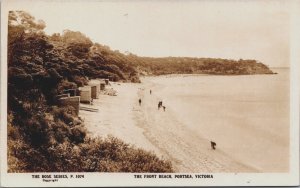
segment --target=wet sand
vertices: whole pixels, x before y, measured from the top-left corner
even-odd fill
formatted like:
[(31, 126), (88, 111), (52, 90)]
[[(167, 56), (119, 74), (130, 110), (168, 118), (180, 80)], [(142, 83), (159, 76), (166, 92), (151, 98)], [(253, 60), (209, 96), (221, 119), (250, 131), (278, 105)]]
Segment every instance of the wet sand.
[[(98, 108), (99, 112), (80, 111), (80, 115), (84, 120), (87, 128), (92, 136), (100, 136), (104, 137), (111, 135), (119, 138), (128, 143), (155, 153), (160, 157), (171, 160), (176, 172), (271, 172), (286, 171), (288, 164), (286, 156), (288, 154), (286, 150), (282, 150), (282, 148), (288, 148), (288, 143), (280, 143), (281, 139), (286, 140), (285, 135), (277, 141), (272, 137), (275, 133), (262, 135), (268, 130), (261, 131), (244, 126), (245, 121), (233, 121), (237, 125), (226, 127), (226, 117), (215, 118), (219, 116), (217, 113), (215, 117), (207, 116), (200, 116), (191, 111), (186, 110), (182, 113), (178, 108), (184, 108), (183, 104), (184, 100), (180, 101), (180, 98), (165, 100), (166, 93), (176, 91), (166, 87), (166, 77), (157, 77), (155, 78), (144, 78), (142, 84), (124, 83), (112, 83), (112, 87), (118, 92), (117, 96), (100, 95), (99, 99), (94, 100), (93, 108)], [(226, 143), (220, 142), (223, 136), (228, 134), (228, 130), (234, 130), (232, 134), (232, 139), (228, 137), (229, 143), (236, 138), (244, 138), (253, 141), (253, 137), (264, 142), (270, 150), (253, 156), (247, 154), (251, 152), (251, 146), (243, 145), (240, 149), (233, 144), (231, 148), (227, 147)], [(271, 155), (270, 162), (266, 163), (263, 159), (255, 158), (263, 155)], [(211, 137), (217, 142), (217, 150), (212, 150), (210, 144)], [(195, 124), (195, 121), (189, 121), (189, 116), (194, 118), (195, 120), (200, 117), (201, 122), (196, 123), (197, 127), (191, 127), (191, 123)], [(166, 112), (162, 108), (158, 110), (157, 105), (161, 99), (166, 107)], [(278, 154), (279, 157), (272, 159), (273, 151), (276, 152), (279, 148), (283, 152)], [(278, 164), (278, 168), (271, 166), (281, 159), (283, 164)], [(215, 136), (212, 136), (212, 129), (219, 126)], [(248, 143), (241, 140), (236, 140), (237, 143)], [(207, 105), (203, 104), (206, 110), (210, 110)], [(208, 122), (213, 125), (209, 127), (205, 126)], [(176, 82), (176, 76), (170, 80)], [(140, 106), (138, 99), (143, 100)], [(258, 151), (265, 148), (258, 147)], [(219, 127), (220, 121), (224, 123)], [(150, 89), (154, 92), (150, 95)], [(189, 94), (187, 90), (185, 94)]]
[[(211, 149), (209, 141), (198, 136), (184, 127), (181, 123), (177, 121), (175, 114), (172, 113), (172, 110), (167, 108), (165, 112), (161, 109), (157, 110), (157, 101), (161, 99), (154, 94), (150, 95), (148, 88), (159, 89), (159, 86), (156, 87), (151, 84), (138, 84), (122, 83), (119, 85), (114, 83), (112, 86), (118, 92), (117, 96), (100, 95), (100, 98), (93, 101), (93, 105), (81, 105), (99, 109), (99, 112), (92, 112), (80, 110), (80, 115), (84, 120), (87, 128), (91, 136), (100, 136), (104, 138), (110, 135), (121, 139), (125, 142), (155, 153), (160, 157), (166, 159), (171, 160), (174, 167), (177, 172), (254, 172), (256, 170), (234, 161), (220, 151)], [(142, 98), (142, 103), (139, 107), (138, 99)]]
[[(210, 141), (200, 136), (195, 132), (190, 129), (178, 119), (178, 114), (171, 108), (169, 104), (164, 104), (164, 99), (155, 93), (164, 87), (162, 85), (151, 83), (144, 80), (144, 89), (139, 91), (138, 94), (144, 103), (142, 104), (141, 109), (136, 115), (138, 126), (145, 130), (144, 135), (154, 145), (168, 158), (172, 161), (176, 171), (181, 172), (257, 172), (258, 170), (251, 167), (247, 166), (232, 158), (220, 150), (219, 149), (211, 150)], [(161, 107), (158, 111), (157, 103), (162, 100), (164, 105), (166, 105), (166, 112)], [(150, 87), (153, 91), (152, 94), (149, 93)]]

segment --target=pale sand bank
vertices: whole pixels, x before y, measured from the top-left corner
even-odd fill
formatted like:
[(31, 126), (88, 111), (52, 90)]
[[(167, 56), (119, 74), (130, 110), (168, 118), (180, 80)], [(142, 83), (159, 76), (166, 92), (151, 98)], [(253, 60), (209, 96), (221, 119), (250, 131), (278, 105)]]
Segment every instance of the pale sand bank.
[[(195, 75), (169, 75), (149, 78), (149, 77), (143, 79), (146, 88), (152, 88), (153, 93), (151, 97), (146, 91), (145, 96), (145, 102), (157, 103), (160, 99), (167, 108), (167, 115), (150, 111), (156, 108), (152, 106), (142, 111), (150, 115), (148, 121), (151, 127), (146, 133), (156, 135), (148, 138), (152, 139), (157, 139), (158, 143), (163, 143), (163, 139), (176, 142), (176, 148), (172, 148), (166, 145), (161, 144), (160, 147), (171, 155), (183, 162), (187, 168), (205, 169), (215, 172), (239, 171), (278, 172), (288, 172), (289, 168), (289, 77), (288, 71), (280, 71), (279, 75), (257, 75), (233, 76)], [(209, 140), (214, 140), (217, 144), (217, 151), (210, 150)], [(168, 132), (160, 138), (155, 134), (157, 131), (162, 132), (167, 124)], [(207, 158), (212, 163), (203, 167), (204, 162), (203, 158)], [(173, 133), (175, 140), (170, 135), (168, 140), (165, 135)], [(244, 167), (235, 166), (242, 163)], [(214, 166), (219, 163), (220, 167)], [(185, 161), (182, 157), (187, 157)], [(178, 162), (177, 166), (182, 165)], [(191, 164), (194, 160), (195, 164)]]
[(113, 89), (117, 91), (117, 96), (112, 96), (101, 94), (99, 95), (99, 99), (93, 99), (93, 105), (81, 104), (80, 105), (99, 109), (99, 112), (92, 112), (88, 111), (80, 110), (80, 116), (84, 121), (89, 133), (93, 136), (97, 136), (106, 137), (110, 135), (119, 138), (127, 143), (132, 144), (138, 147), (144, 148), (148, 150), (153, 151), (158, 155), (162, 156), (161, 155), (158, 149), (150, 143), (148, 139), (143, 135), (144, 130), (136, 126), (135, 115), (140, 110), (137, 97), (138, 88), (142, 85), (141, 84), (125, 83), (115, 83), (111, 82)]
[[(121, 83), (112, 83), (112, 87), (118, 92), (117, 96), (100, 95), (99, 99), (94, 100), (93, 108), (98, 108), (99, 112), (80, 111), (80, 115), (84, 120), (87, 128), (93, 136), (100, 136), (104, 137), (111, 135), (119, 138), (126, 142), (155, 153), (160, 157), (171, 160), (174, 167), (177, 172), (258, 172), (259, 170), (253, 167), (246, 165), (230, 156), (220, 149), (212, 150), (208, 139), (202, 137), (196, 132), (189, 128), (178, 119), (178, 113), (168, 105), (165, 113), (161, 108), (158, 112), (157, 105), (161, 97), (155, 93), (165, 86), (145, 80), (143, 84)], [(139, 107), (138, 100), (140, 97), (142, 100), (142, 105)], [(149, 94), (150, 87), (153, 91), (152, 95)]]
[[(152, 82), (152, 79), (143, 79), (145, 90), (140, 90), (139, 95), (144, 101), (141, 112), (138, 116), (143, 120), (137, 124), (145, 130), (145, 136), (156, 146), (162, 151), (164, 155), (171, 159), (177, 172), (257, 172), (258, 170), (249, 166), (247, 166), (232, 158), (221, 150), (212, 150), (210, 146), (210, 141), (200, 136), (195, 132), (187, 127), (179, 118), (178, 113), (173, 109), (177, 108), (176, 104), (171, 105), (159, 94), (161, 90), (165, 89), (165, 85), (161, 84), (158, 82)], [(162, 100), (164, 105), (166, 105), (166, 112), (162, 109), (158, 110), (157, 103)], [(162, 77), (157, 77), (157, 79), (165, 79)], [(149, 90), (153, 90), (150, 96)]]

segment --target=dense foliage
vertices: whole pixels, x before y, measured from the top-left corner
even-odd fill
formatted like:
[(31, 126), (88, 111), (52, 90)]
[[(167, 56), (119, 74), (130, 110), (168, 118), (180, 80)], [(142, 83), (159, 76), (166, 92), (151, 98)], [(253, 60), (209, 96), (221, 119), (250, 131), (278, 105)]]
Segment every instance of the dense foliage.
[(136, 62), (139, 72), (146, 75), (151, 74), (155, 75), (170, 74), (204, 74), (227, 75), (233, 75), (256, 74), (272, 74), (273, 72), (265, 65), (255, 60), (245, 60), (241, 59), (237, 61), (235, 60), (224, 59), (208, 58), (202, 58), (180, 57), (168, 57), (160, 58), (142, 57), (138, 57), (139, 61)]
[(41, 21), (35, 21), (33, 17), (27, 13), (22, 11), (9, 12), (8, 39), (8, 136), (8, 164), (9, 172), (77, 172), (84, 171), (88, 172), (97, 171), (122, 172), (172, 172), (172, 167), (170, 162), (160, 159), (153, 154), (126, 144), (115, 138), (104, 139), (98, 138), (89, 138), (82, 120), (74, 115), (71, 107), (57, 107), (56, 95), (61, 93), (66, 88), (76, 88), (85, 84), (89, 78), (109, 78), (113, 80), (125, 80), (138, 81), (136, 70), (127, 64), (122, 58), (118, 59), (118, 56), (112, 55), (110, 50), (98, 44), (94, 44), (86, 36), (79, 32), (65, 31), (62, 36), (55, 34), (48, 37), (43, 31), (45, 24)]
[(45, 22), (37, 21), (29, 14), (23, 11), (10, 11), (9, 15), (8, 32), (8, 143), (8, 164), (10, 172), (64, 171), (109, 171), (144, 172), (172, 172), (171, 163), (158, 158), (153, 154), (130, 146), (114, 138), (103, 140), (99, 138), (92, 139), (87, 136), (83, 122), (73, 114), (71, 107), (65, 108), (57, 107), (56, 95), (61, 94), (64, 89), (75, 89), (86, 84), (89, 78), (108, 78), (114, 81), (121, 81), (140, 82), (139, 75), (154, 75), (180, 73), (232, 74), (257, 74), (272, 73), (266, 66), (253, 60), (241, 60), (237, 61), (224, 59), (173, 57), (161, 58), (140, 57), (133, 54), (123, 54), (117, 51), (113, 51), (107, 46), (92, 42), (89, 38), (82, 33), (66, 30), (62, 34), (56, 33), (50, 36), (44, 34)]

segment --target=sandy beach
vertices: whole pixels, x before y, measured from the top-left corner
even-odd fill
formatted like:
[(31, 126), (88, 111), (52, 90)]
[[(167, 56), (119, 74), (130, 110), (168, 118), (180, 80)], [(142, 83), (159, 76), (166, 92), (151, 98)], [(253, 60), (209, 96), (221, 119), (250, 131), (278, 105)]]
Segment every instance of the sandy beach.
[[(168, 86), (169, 82), (176, 83), (183, 79), (193, 79), (189, 77), (180, 76), (168, 77), (163, 76), (151, 78), (142, 78), (142, 84), (124, 83), (112, 83), (112, 87), (117, 91), (117, 96), (100, 95), (99, 99), (94, 100), (93, 108), (98, 108), (99, 112), (80, 111), (80, 115), (84, 120), (87, 128), (91, 135), (105, 137), (111, 135), (119, 138), (128, 143), (155, 153), (160, 157), (171, 160), (176, 172), (279, 172), (288, 170), (288, 128), (279, 127), (287, 122), (285, 116), (274, 120), (275, 124), (269, 119), (262, 116), (271, 117), (277, 114), (287, 113), (279, 110), (267, 112), (270, 106), (259, 103), (261, 112), (255, 112), (258, 104), (250, 103), (248, 113), (252, 113), (251, 107), (255, 113), (245, 119), (239, 105), (249, 104), (249, 99), (232, 98), (242, 102), (220, 103), (217, 96), (210, 96), (215, 98), (211, 100), (205, 96), (205, 92), (201, 90), (201, 105), (189, 111), (183, 95), (192, 95), (192, 92), (184, 89), (181, 92), (182, 96), (167, 97), (171, 94), (180, 92), (177, 86), (172, 88)], [(258, 127), (267, 122), (276, 128), (276, 130)], [(217, 141), (217, 150), (212, 150), (210, 144), (210, 140)], [(161, 99), (167, 110), (158, 109), (157, 104)], [(190, 97), (188, 101), (192, 104), (200, 104), (197, 96), (197, 101)], [(250, 93), (249, 97), (254, 99), (257, 94)], [(138, 102), (138, 98), (142, 100), (141, 106)], [(183, 82), (180, 87), (184, 87), (187, 85)], [(214, 88), (209, 88), (215, 93)], [(224, 101), (227, 96), (222, 96)], [(148, 92), (152, 89), (152, 95)], [(221, 103), (222, 107), (218, 109)], [(278, 130), (281, 134), (277, 134)]]
[(137, 126), (136, 115), (141, 109), (138, 103), (138, 91), (141, 86), (140, 84), (126, 83), (117, 83), (111, 82), (111, 88), (117, 91), (117, 96), (112, 96), (100, 94), (99, 99), (93, 99), (93, 105), (81, 104), (81, 106), (89, 107), (98, 109), (98, 112), (92, 112), (80, 110), (80, 116), (84, 121), (90, 135), (94, 137), (99, 136), (104, 138), (109, 136), (113, 136), (118, 138), (128, 143), (154, 152), (159, 155), (159, 151), (144, 135), (144, 130)]

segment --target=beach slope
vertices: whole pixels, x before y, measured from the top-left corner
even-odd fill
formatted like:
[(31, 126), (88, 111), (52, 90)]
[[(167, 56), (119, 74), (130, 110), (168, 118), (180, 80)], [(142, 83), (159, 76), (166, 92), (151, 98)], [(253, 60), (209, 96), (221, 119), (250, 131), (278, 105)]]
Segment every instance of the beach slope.
[[(100, 95), (99, 99), (94, 100), (93, 108), (98, 108), (99, 112), (90, 112), (81, 110), (80, 115), (84, 120), (87, 128), (92, 136), (100, 136), (104, 137), (111, 135), (120, 138), (126, 142), (153, 152), (162, 158), (171, 160), (176, 172), (257, 172), (258, 170), (252, 167), (246, 165), (232, 158), (220, 150), (212, 150), (210, 146), (210, 141), (197, 135), (178, 120), (176, 114), (172, 109), (168, 108), (164, 112), (162, 108), (158, 110), (157, 104), (160, 99), (155, 93), (149, 94), (150, 89), (159, 90), (161, 86), (148, 82), (144, 80), (143, 84), (121, 83), (112, 83), (112, 87), (117, 91), (117, 96)], [(138, 101), (140, 98), (142, 102), (140, 106)]]

